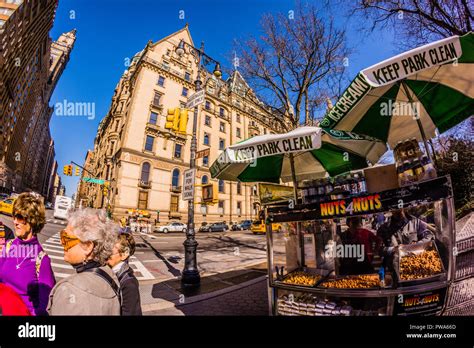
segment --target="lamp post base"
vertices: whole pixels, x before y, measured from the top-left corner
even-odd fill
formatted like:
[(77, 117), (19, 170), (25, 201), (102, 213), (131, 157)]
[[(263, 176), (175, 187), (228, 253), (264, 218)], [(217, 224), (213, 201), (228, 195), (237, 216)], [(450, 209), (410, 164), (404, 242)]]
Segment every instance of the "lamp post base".
[(182, 275), (181, 281), (183, 288), (195, 288), (200, 286), (200, 276), (197, 267), (196, 253), (198, 244), (196, 240), (188, 237), (183, 244), (185, 249), (185, 266)]
[(200, 285), (200, 275), (198, 271), (196, 270), (186, 270), (182, 272), (181, 285), (185, 288), (192, 288), (199, 287)]

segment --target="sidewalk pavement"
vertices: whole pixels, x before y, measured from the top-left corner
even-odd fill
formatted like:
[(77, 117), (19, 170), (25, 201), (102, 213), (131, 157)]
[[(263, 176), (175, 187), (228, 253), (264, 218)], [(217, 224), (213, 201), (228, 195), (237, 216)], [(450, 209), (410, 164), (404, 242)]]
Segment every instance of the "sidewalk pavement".
[(200, 288), (192, 294), (182, 290), (180, 280), (174, 279), (155, 284), (140, 285), (143, 315), (260, 315), (265, 316), (269, 313), (267, 289), (267, 278), (265, 270), (253, 270), (238, 270), (214, 275), (202, 278)]

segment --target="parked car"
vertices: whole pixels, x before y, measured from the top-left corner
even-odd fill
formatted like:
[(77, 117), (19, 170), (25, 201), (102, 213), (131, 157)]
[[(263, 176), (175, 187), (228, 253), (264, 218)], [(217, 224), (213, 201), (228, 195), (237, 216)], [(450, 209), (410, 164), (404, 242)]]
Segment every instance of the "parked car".
[(218, 223), (213, 223), (209, 225), (201, 227), (200, 231), (203, 232), (224, 232), (228, 230), (229, 230), (229, 226), (226, 224), (222, 222), (216, 222)]
[(244, 230), (248, 230), (251, 228), (252, 222), (251, 220), (243, 220), (233, 225), (232, 226), (232, 230), (235, 231)]
[(13, 213), (13, 206), (15, 199), (10, 197), (0, 202), (0, 213), (2, 213), (8, 215), (12, 215)]
[(159, 232), (167, 233), (170, 232), (186, 232), (186, 225), (180, 222), (173, 222), (163, 226), (159, 226), (157, 230)]
[(208, 230), (209, 224), (207, 222), (203, 222), (201, 225), (201, 226), (198, 230), (198, 232), (208, 232)]

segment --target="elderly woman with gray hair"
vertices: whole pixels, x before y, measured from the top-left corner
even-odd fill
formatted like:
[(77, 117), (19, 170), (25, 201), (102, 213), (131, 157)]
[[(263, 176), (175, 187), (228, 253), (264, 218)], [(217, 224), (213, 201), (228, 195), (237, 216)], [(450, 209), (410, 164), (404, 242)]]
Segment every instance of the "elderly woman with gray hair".
[(64, 260), (72, 265), (77, 270), (75, 274), (58, 282), (51, 292), (48, 307), (48, 314), (53, 315), (120, 315), (120, 293), (118, 280), (111, 268), (106, 264), (112, 253), (120, 227), (107, 217), (105, 211), (86, 208), (74, 211), (68, 218), (68, 225), (60, 234), (61, 243), (64, 248)]

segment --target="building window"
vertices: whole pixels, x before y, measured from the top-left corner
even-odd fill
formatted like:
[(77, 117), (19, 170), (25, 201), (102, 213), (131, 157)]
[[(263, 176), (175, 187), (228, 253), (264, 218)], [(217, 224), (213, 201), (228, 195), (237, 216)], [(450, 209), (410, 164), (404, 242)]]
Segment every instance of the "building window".
[(210, 143), (210, 137), (208, 133), (204, 133), (203, 143), (204, 145), (208, 145), (209, 147)]
[(237, 182), (237, 194), (240, 195), (241, 193), (241, 183), (239, 182)]
[(203, 175), (201, 181), (203, 185), (206, 184), (208, 184), (208, 177), (207, 175)]
[(119, 126), (119, 124), (120, 120), (116, 120), (115, 125), (115, 130), (117, 133)]
[(160, 105), (160, 102), (161, 94), (157, 92), (155, 92), (154, 95), (153, 101), (153, 105), (158, 106)]
[(218, 213), (222, 215), (224, 214), (224, 201), (222, 200), (221, 199), (218, 203)]
[(189, 72), (185, 72), (185, 79), (186, 81), (190, 81), (190, 73)]
[(220, 179), (218, 182), (218, 189), (219, 193), (224, 193), (225, 191), (225, 187), (224, 180)]
[(179, 212), (179, 196), (177, 195), (171, 195), (170, 208), (170, 212), (174, 212), (175, 213)]
[(175, 158), (181, 158), (182, 149), (182, 145), (180, 144), (175, 144), (175, 148), (174, 155)]
[(224, 150), (225, 148), (225, 140), (223, 139), (219, 139), (219, 150)]
[(239, 138), (241, 138), (241, 129), (240, 128), (236, 128), (236, 136)]
[(267, 134), (267, 130), (265, 127), (263, 130), (264, 135), (265, 134)]
[(209, 160), (208, 156), (204, 156), (203, 159), (203, 166), (208, 167), (209, 165)]
[(226, 116), (225, 115), (225, 109), (221, 107), (220, 106), (219, 115), (222, 117)]
[(153, 151), (153, 149), (154, 137), (149, 135), (146, 136), (145, 150), (149, 151)]
[(239, 215), (240, 217), (241, 213), (241, 202), (237, 202), (237, 215)]
[(110, 147), (109, 151), (109, 155), (112, 155), (114, 151), (115, 143), (116, 142), (112, 141)]
[(210, 106), (210, 102), (209, 101), (205, 101), (205, 108), (206, 110), (210, 110), (211, 109)]
[(150, 170), (150, 163), (146, 162), (144, 162), (142, 166), (141, 175), (141, 180), (143, 183), (147, 183), (149, 182)]
[(149, 123), (155, 125), (157, 124), (158, 114), (154, 112), (151, 112), (149, 120)]
[(241, 122), (241, 118), (240, 114), (237, 114), (236, 117), (236, 122), (240, 123)]
[(226, 133), (225, 132), (225, 124), (224, 122), (220, 122), (220, 128), (219, 126), (220, 132)]
[(138, 209), (140, 209), (144, 210), (148, 208), (147, 206), (148, 200), (148, 192), (146, 191), (139, 191), (138, 205)]
[(179, 182), (180, 172), (177, 168), (173, 170), (172, 175), (172, 187), (175, 188), (179, 186)]
[(164, 87), (165, 78), (163, 76), (159, 76), (158, 81), (158, 83), (157, 84), (162, 87)]
[(206, 115), (205, 118), (205, 125), (211, 127), (211, 117), (208, 115)]
[(184, 87), (183, 87), (181, 96), (187, 97), (188, 95), (188, 88)]
[(257, 187), (255, 184), (252, 188), (252, 195), (257, 196)]

